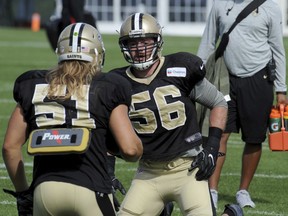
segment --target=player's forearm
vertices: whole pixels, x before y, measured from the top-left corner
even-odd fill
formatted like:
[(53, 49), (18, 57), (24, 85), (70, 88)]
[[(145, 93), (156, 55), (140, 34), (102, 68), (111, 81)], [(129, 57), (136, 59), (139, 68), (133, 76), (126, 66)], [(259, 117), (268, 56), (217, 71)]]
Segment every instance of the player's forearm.
[(22, 157), (21, 150), (17, 149), (10, 149), (4, 148), (2, 149), (3, 159), (4, 161), (10, 178), (15, 188), (15, 190), (20, 192), (28, 189), (28, 184), (25, 173), (24, 164)]
[(227, 107), (226, 107), (218, 106), (220, 107), (215, 107), (212, 109), (211, 109), (209, 121), (210, 123), (210, 127), (216, 127), (221, 129), (224, 130), (226, 125), (227, 117), (227, 111), (228, 111)]

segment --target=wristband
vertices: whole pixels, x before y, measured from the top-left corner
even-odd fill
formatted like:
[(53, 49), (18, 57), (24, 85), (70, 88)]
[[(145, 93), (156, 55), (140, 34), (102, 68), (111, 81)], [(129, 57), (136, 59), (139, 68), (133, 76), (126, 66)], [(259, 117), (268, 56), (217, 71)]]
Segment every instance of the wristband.
[(211, 136), (215, 137), (219, 139), (221, 139), (221, 138), (223, 131), (223, 130), (217, 127), (209, 127), (209, 130), (208, 137), (212, 137)]
[(215, 158), (217, 158), (219, 149), (220, 147), (220, 141), (223, 131), (223, 130), (217, 127), (209, 127), (209, 131), (208, 136), (207, 145), (205, 149), (209, 151), (213, 156)]
[(115, 157), (111, 155), (107, 155), (107, 161), (108, 173), (111, 178), (114, 178), (115, 176), (115, 161), (116, 161)]
[(283, 92), (276, 92), (277, 95), (280, 94), (286, 95), (288, 93), (285, 91), (281, 91)]

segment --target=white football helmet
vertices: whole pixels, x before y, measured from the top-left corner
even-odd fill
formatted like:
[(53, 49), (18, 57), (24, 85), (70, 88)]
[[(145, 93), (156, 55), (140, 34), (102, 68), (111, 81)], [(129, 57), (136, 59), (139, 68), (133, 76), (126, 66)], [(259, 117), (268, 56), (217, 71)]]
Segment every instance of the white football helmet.
[(97, 29), (90, 25), (85, 23), (75, 23), (66, 27), (61, 33), (58, 39), (57, 45), (56, 52), (58, 56), (58, 62), (73, 60), (85, 61), (90, 62), (96, 61), (97, 65), (104, 65), (105, 54), (105, 50), (101, 35)]
[[(161, 57), (162, 46), (163, 42), (162, 37), (162, 28), (155, 18), (149, 14), (143, 13), (136, 13), (129, 16), (123, 23), (121, 27), (120, 32), (119, 43), (122, 54), (123, 53), (125, 60), (138, 70), (144, 70), (148, 68), (157, 60)], [(144, 55), (147, 57), (143, 60), (139, 61), (134, 60), (131, 54), (131, 50), (127, 44), (129, 40), (137, 39), (138, 38), (154, 38), (154, 44), (152, 48), (143, 45), (143, 47), (137, 47), (143, 50), (147, 51), (147, 49), (152, 49), (149, 51), (152, 51), (150, 56)]]

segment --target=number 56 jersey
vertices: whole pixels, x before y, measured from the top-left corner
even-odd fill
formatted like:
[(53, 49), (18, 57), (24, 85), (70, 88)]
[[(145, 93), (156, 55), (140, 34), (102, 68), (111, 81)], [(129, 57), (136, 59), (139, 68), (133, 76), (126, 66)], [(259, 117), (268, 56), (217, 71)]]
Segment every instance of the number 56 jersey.
[(199, 81), (205, 77), (205, 69), (202, 60), (198, 57), (189, 53), (181, 52), (161, 57), (159, 65), (151, 76), (143, 78), (138, 78), (133, 75), (133, 70), (130, 66), (112, 70), (110, 73), (118, 73), (127, 79), (132, 85), (132, 101), (129, 113), (129, 116), (138, 135), (142, 140), (144, 151), (142, 158), (154, 161), (167, 161), (179, 156), (189, 150), (202, 144), (202, 138), (197, 121), (195, 105), (189, 97), (191, 91)]
[(107, 160), (107, 142), (110, 135), (109, 126), (109, 118), (111, 113), (114, 108), (121, 104), (127, 105), (129, 107), (131, 103), (131, 86), (129, 82), (121, 76), (114, 74), (108, 74), (100, 73), (94, 77), (90, 85), (85, 85), (83, 89), (83, 97), (79, 98), (78, 96), (73, 94), (69, 99), (61, 100), (50, 99), (47, 97), (48, 85), (46, 78), (47, 70), (36, 70), (34, 71), (29, 71), (21, 75), (16, 79), (14, 87), (14, 99), (22, 108), (25, 120), (28, 124), (29, 132), (38, 128), (42, 129), (83, 127), (90, 129), (91, 138), (89, 147), (87, 151), (81, 154), (45, 155), (37, 155), (34, 157), (33, 176), (35, 186), (44, 181), (61, 181), (79, 185), (95, 191), (106, 193), (111, 193), (112, 184), (106, 168)]

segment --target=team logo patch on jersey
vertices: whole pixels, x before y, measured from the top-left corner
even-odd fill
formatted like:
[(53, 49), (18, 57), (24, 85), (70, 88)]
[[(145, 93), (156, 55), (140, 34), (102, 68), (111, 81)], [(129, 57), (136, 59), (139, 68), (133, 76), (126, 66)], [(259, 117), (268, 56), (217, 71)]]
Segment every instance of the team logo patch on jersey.
[(182, 67), (174, 67), (172, 68), (167, 68), (166, 73), (168, 77), (186, 77), (186, 68)]

